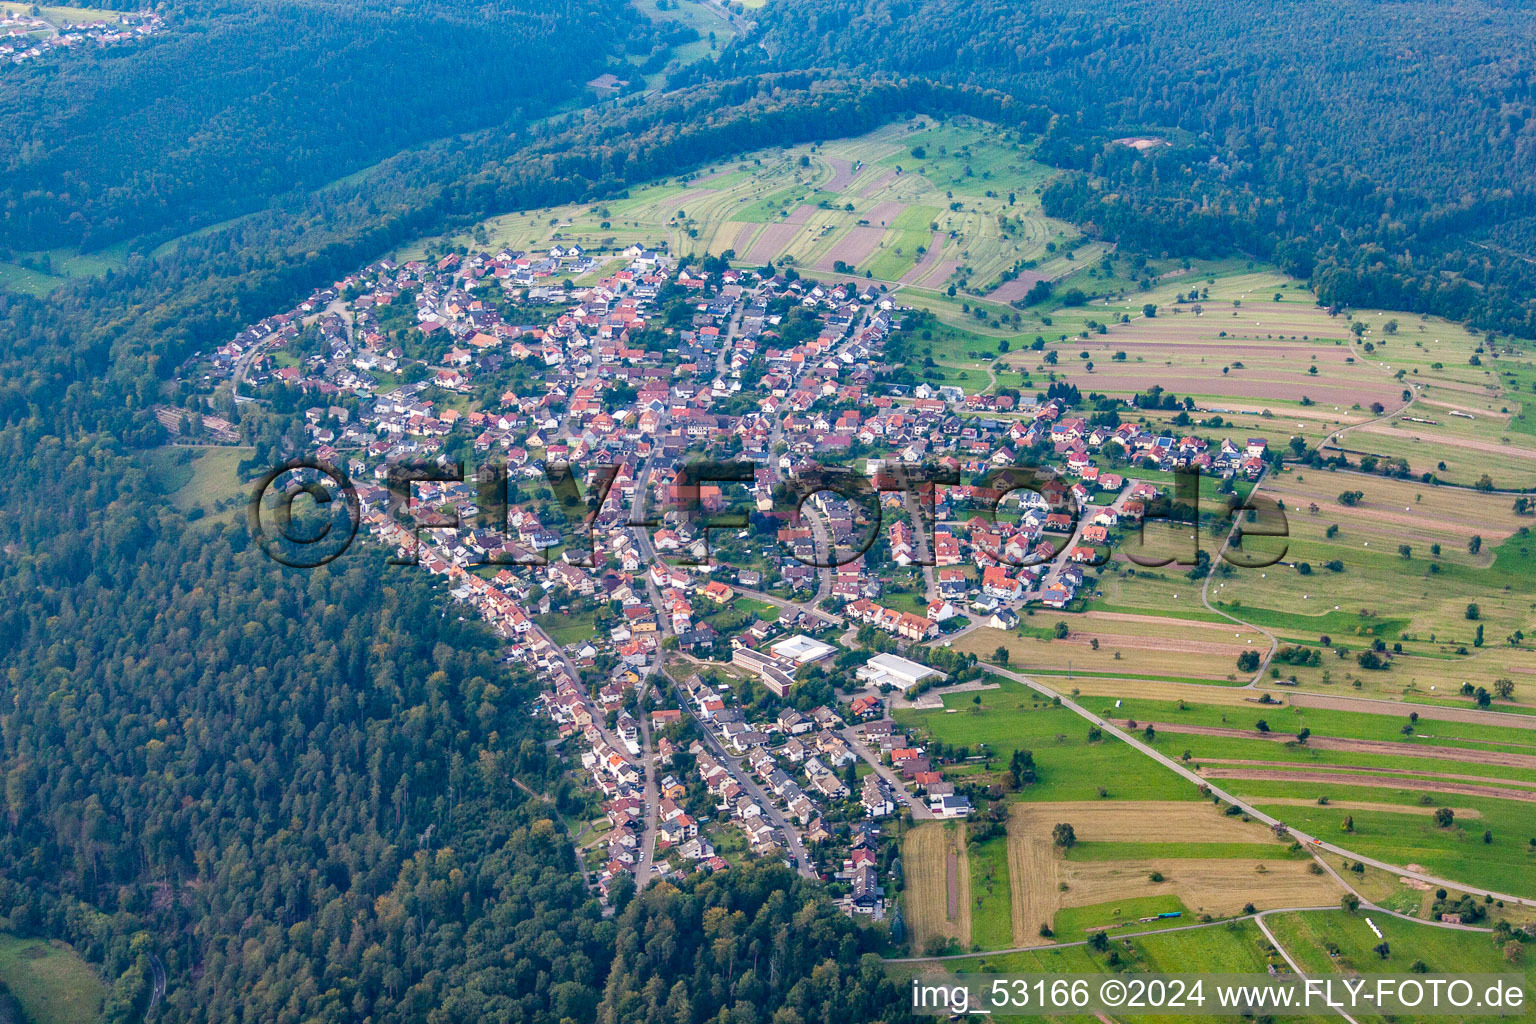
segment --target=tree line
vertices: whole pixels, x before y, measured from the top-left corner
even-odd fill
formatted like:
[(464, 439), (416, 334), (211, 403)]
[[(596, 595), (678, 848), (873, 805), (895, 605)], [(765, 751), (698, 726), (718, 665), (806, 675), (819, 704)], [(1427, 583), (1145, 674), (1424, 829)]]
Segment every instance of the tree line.
[[(1536, 60), (1536, 29), (1514, 3), (1455, 9), (1422, 0), (1385, 6), (1360, 0), (1293, 3), (1281, 19), (1259, 0), (1197, 0), (1170, 17), (1166, 7), (1150, 2), (1015, 0), (787, 0), (758, 13), (759, 33), (694, 70), (695, 76), (739, 76), (754, 70), (815, 67), (971, 85), (1002, 91), (1019, 107), (1047, 109), (1050, 124), (1036, 151), (1039, 159), (1075, 173), (1045, 192), (1046, 211), (1142, 252), (1263, 257), (1310, 281), (1325, 303), (1395, 307), (1467, 320), (1480, 328), (1536, 337), (1536, 263), (1529, 259), (1536, 232), (1536, 99), (1530, 69)], [(1115, 140), (1140, 136), (1164, 143), (1142, 151)]]

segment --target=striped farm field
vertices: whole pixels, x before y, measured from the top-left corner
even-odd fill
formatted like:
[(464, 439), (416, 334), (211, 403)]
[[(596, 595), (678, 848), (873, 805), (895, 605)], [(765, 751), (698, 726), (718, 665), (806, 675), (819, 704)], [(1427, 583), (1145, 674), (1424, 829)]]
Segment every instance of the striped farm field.
[[(1270, 781), (1246, 781), (1230, 785), (1248, 795), (1257, 807), (1310, 834), (1326, 837), (1343, 847), (1390, 864), (1411, 868), (1415, 865), (1436, 876), (1529, 898), (1536, 897), (1532, 868), (1536, 855), (1529, 844), (1533, 807), (1528, 803), (1460, 794), (1428, 794), (1413, 786), (1390, 790), (1352, 785), (1310, 784)], [(1450, 826), (1444, 826), (1431, 814), (1422, 813), (1424, 808), (1452, 808), (1454, 817)], [(1269, 804), (1269, 798), (1311, 797), (1311, 802), (1301, 804)], [(1343, 805), (1349, 802), (1389, 805), (1383, 809), (1351, 809)], [(1317, 804), (1317, 797), (1327, 798), (1328, 804)]]
[(902, 859), (905, 881), (906, 919), (914, 949), (925, 951), (957, 942), (962, 948), (970, 944), (972, 931), (968, 865), (965, 844), (957, 826), (952, 824), (928, 823), (912, 829), (903, 840)]
[(1075, 863), (1067, 874), (1071, 888), (1087, 893), (1095, 903), (1166, 893), (1174, 894), (1196, 913), (1224, 916), (1238, 915), (1250, 903), (1260, 910), (1296, 906), (1324, 906), (1336, 903), (1345, 891), (1330, 875), (1311, 873), (1310, 864), (1282, 857), (1262, 860), (1246, 858), (1143, 858)]
[(1272, 842), (1273, 838), (1265, 827), (1225, 815), (1207, 802), (1157, 801), (1064, 801), (1045, 804), (1022, 803), (1013, 807), (1011, 820), (1026, 833), (1048, 835), (1056, 822), (1071, 822), (1079, 840), (1105, 842)]
[(1251, 704), (1256, 698), (1252, 691), (1245, 688), (1221, 685), (1207, 685), (1136, 678), (1132, 676), (1100, 676), (1076, 673), (1068, 680), (1061, 677), (1048, 677), (1045, 673), (1035, 673), (1043, 679), (1051, 678), (1056, 685), (1067, 685), (1085, 695), (1170, 701), (1184, 700), (1212, 704), (1239, 706)]
[(1509, 786), (1492, 786), (1439, 780), (1384, 776), (1364, 776), (1335, 772), (1306, 772), (1272, 769), (1217, 768), (1202, 770), (1202, 776), (1215, 780), (1261, 780), (1293, 782), (1311, 785), (1337, 783), (1360, 787), (1373, 787), (1401, 790), (1408, 786), (1420, 793), (1477, 796), (1531, 803), (1536, 803), (1536, 792)]
[[(589, 251), (612, 251), (636, 242), (654, 246), (664, 240), (671, 252), (694, 255), (732, 253), (740, 266), (776, 264), (831, 276), (837, 263), (852, 266), (852, 274), (888, 285), (919, 284), (939, 292), (955, 281), (979, 294), (991, 288), (1005, 271), (1022, 262), (1053, 263), (1047, 245), (1062, 246), (1078, 234), (1071, 226), (1043, 216), (1036, 188), (1058, 173), (1031, 160), (1028, 144), (995, 126), (956, 117), (941, 126), (921, 116), (856, 137), (747, 153), (708, 165), (689, 174), (632, 188), (625, 198), (517, 212), (493, 218), (451, 240), (476, 247), (534, 249), (559, 242), (579, 244)], [(942, 319), (964, 322), (960, 310), (944, 300), (935, 307)]]
[(1016, 808), (1008, 824), (1008, 861), (1012, 882), (1012, 919), (1014, 935), (1024, 944), (1044, 926), (1052, 925), (1060, 898), (1059, 860), (1053, 851), (1048, 827), (1043, 833), (1031, 820), (1019, 815)]
[[(1260, 908), (1328, 904), (1339, 897), (1335, 882), (1308, 869), (1309, 858), (1295, 856), (1264, 827), (1224, 813), (1205, 802), (1161, 802), (1067, 801), (1043, 804), (1021, 803), (1013, 806), (1009, 824), (1009, 860), (1013, 870), (1014, 928), (1033, 934), (1041, 924), (1052, 923), (1063, 908), (1099, 906), (1103, 917), (1081, 913), (1070, 918), (1074, 932), (1089, 923), (1110, 926), (1129, 922), (1117, 913), (1123, 903), (1161, 897), (1196, 912), (1224, 916), (1238, 913), (1250, 901)], [(1080, 846), (1066, 852), (1052, 841), (1056, 825), (1070, 823)]]

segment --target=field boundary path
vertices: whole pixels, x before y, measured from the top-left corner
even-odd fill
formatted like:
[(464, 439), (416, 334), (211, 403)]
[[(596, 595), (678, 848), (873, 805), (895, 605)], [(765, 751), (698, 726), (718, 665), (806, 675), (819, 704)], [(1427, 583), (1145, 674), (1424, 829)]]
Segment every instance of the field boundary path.
[[(1278, 638), (1266, 628), (1244, 620), (1212, 605), (1209, 599), (1209, 584), (1214, 575), (1215, 563), (1219, 563), (1241, 524), (1235, 521), (1213, 561), (1212, 571), (1206, 575), (1201, 590), (1201, 601), (1206, 609), (1244, 627), (1257, 631), (1270, 639), (1270, 648), (1246, 688), (1253, 688), (1259, 684), (1278, 650)], [(1341, 453), (1345, 450), (1336, 440), (1348, 431), (1390, 420), (1410, 409), (1420, 396), (1422, 385), (1409, 384), (1408, 389), (1410, 396), (1403, 405), (1393, 411), (1384, 411), (1382, 415), (1358, 423), (1341, 426), (1324, 437), (1317, 445), (1319, 455), (1330, 445)], [(1258, 493), (1270, 471), (1267, 466), (1258, 478), (1249, 494), (1249, 498)], [(1367, 356), (1358, 350), (1355, 342), (1351, 340), (1350, 349), (1361, 362), (1369, 361)]]
[[(1255, 916), (1254, 920), (1260, 931), (1282, 957), (1294, 973), (1300, 978), (1308, 978), (1307, 974), (1280, 943), (1263, 920), (1266, 915), (1277, 911), (1266, 911)], [(1335, 1007), (1338, 1016), (1351, 1024), (1360, 1024), (1355, 1018), (1339, 1007)]]
[(1237, 807), (1265, 825), (1285, 827), (1294, 838), (1311, 848), (1315, 857), (1319, 849), (1438, 887), (1450, 888), (1478, 896), (1490, 896), (1494, 899), (1536, 908), (1536, 899), (1499, 892), (1409, 869), (1372, 858), (1328, 842), (1286, 825), (1278, 819), (1216, 786), (1212, 782), (1066, 697), (1022, 674), (983, 664), (983, 669), (990, 673), (1014, 680), (1061, 704), (1195, 785), (1205, 787), (1214, 795)]
[[(1220, 563), (1241, 525), (1238, 519), (1229, 530), (1213, 561), (1211, 571), (1206, 574), (1201, 587), (1201, 601), (1206, 609), (1234, 623), (1257, 632), (1269, 639), (1270, 647), (1253, 676), (1244, 688), (1253, 688), (1261, 681), (1278, 649), (1278, 638), (1266, 628), (1243, 620), (1212, 605), (1209, 599), (1209, 585), (1215, 574), (1216, 565)], [(1260, 489), (1269, 471), (1267, 466), (1260, 474), (1248, 496), (1250, 500)]]
[[(1047, 942), (1009, 948), (935, 956), (922, 956), (886, 959), (888, 963), (926, 963), (947, 961), (972, 960), (988, 957), (1038, 951), (1064, 949), (1088, 945), (1088, 939), (1059, 943)], [(1250, 914), (1208, 922), (1134, 932), (1116, 933), (1116, 939), (1164, 935), (1178, 932), (1217, 927), (1234, 922), (1256, 918), (1259, 914)], [(1304, 906), (1277, 908), (1263, 912), (1267, 914), (1330, 911), (1341, 909), (1334, 905), (1324, 906)]]

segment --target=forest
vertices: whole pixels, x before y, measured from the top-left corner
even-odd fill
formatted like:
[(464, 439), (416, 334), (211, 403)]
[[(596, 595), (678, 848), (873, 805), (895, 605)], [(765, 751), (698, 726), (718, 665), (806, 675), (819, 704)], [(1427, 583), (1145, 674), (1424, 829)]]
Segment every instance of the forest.
[[(1388, 4), (1307, 0), (1276, 10), (1254, 0), (1197, 0), (1172, 15), (1164, 4), (990, 0), (962, 5), (948, 0), (777, 0), (762, 11), (760, 45), (732, 47), (716, 65), (696, 65), (694, 76), (734, 78), (766, 70), (812, 68), (885, 74), (999, 90), (1019, 104), (1048, 107), (1053, 119), (1036, 156), (1077, 173), (1048, 195), (1048, 211), (1143, 251), (1198, 255), (1238, 252), (1275, 260), (1288, 272), (1311, 279), (1324, 301), (1436, 312), (1490, 330), (1536, 337), (1536, 264), (1525, 255), (1536, 231), (1536, 93), (1528, 71), (1536, 54), (1536, 31), (1523, 5), (1509, 1), (1452, 6), (1421, 0)], [(1116, 138), (1150, 135), (1168, 144), (1143, 152), (1113, 142)]]
[(657, 31), (630, 6), (615, 0), (500, 1), (491, 5), (445, 0), (402, 7), (374, 0), (352, 3), (298, 0), (262, 5), (217, 0), (177, 4), (166, 15), (174, 30), (135, 46), (109, 49), (93, 59), (38, 62), (0, 75), (0, 244), (24, 251), (69, 246), (92, 250), (143, 237), (144, 246), (260, 208), (274, 196), (307, 192), (411, 146), (500, 123), (514, 128), (572, 97), (630, 48), (643, 56), (658, 43)]

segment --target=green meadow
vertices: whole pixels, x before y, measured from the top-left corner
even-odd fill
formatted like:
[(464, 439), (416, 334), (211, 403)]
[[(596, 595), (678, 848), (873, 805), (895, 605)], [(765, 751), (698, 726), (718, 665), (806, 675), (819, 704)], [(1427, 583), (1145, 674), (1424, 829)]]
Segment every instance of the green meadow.
[(97, 1020), (107, 988), (86, 962), (67, 946), (0, 933), (0, 981), (20, 1005), (30, 1024), (89, 1024)]
[[(1150, 762), (1145, 756), (1107, 735), (1095, 743), (1087, 739), (1088, 724), (1070, 709), (1056, 706), (1020, 684), (1003, 679), (1000, 689), (980, 691), (981, 705), (973, 703), (974, 693), (944, 695), (945, 710), (921, 711), (897, 710), (894, 717), (904, 728), (917, 729), (948, 745), (970, 747), (973, 752), (985, 743), (996, 773), (1003, 773), (1015, 749), (1029, 749), (1033, 753), (1041, 781), (1019, 793), (1021, 799), (1041, 802), (1098, 799), (1100, 786), (1107, 790), (1107, 798), (1125, 800), (1199, 799), (1196, 787)], [(961, 777), (987, 774), (983, 763), (972, 762), (953, 773)]]

